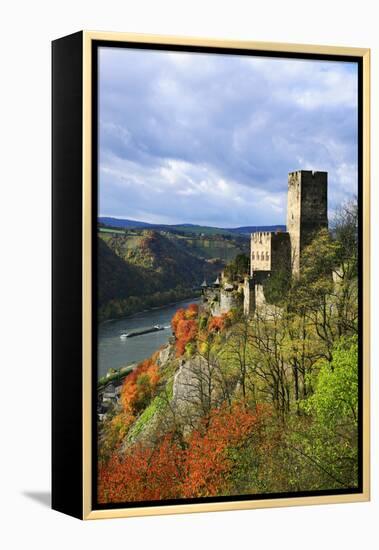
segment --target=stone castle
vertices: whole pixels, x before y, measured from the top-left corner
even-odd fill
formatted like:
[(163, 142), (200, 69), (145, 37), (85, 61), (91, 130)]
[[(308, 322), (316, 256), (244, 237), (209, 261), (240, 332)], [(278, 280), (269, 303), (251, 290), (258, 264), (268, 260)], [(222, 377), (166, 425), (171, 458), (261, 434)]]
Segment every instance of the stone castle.
[(312, 240), (314, 236), (320, 229), (328, 227), (327, 206), (327, 172), (316, 172), (302, 170), (289, 173), (288, 178), (287, 213), (286, 231), (268, 232), (256, 232), (251, 234), (250, 261), (250, 274), (239, 281), (227, 281), (223, 274), (211, 285), (207, 285), (205, 281), (202, 286), (203, 304), (214, 315), (221, 315), (242, 304), (245, 315), (252, 315), (258, 306), (265, 303), (263, 288), (265, 280), (277, 271), (286, 271), (289, 277), (297, 277), (301, 273), (302, 255), (304, 249)]

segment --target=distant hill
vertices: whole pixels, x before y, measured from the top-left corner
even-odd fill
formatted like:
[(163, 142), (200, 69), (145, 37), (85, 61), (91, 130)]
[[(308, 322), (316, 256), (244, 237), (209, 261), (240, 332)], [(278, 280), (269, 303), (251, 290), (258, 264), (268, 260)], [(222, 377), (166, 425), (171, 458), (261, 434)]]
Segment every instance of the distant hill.
[(260, 231), (265, 232), (286, 231), (286, 227), (287, 226), (278, 224), (279, 225), (259, 226), (246, 226), (229, 229), (230, 232), (241, 235), (248, 235), (254, 232), (258, 232)]
[(100, 238), (98, 240), (98, 296), (99, 306), (103, 307), (111, 300), (127, 299), (129, 296), (140, 295), (144, 288), (152, 286), (151, 277), (144, 273), (139, 267), (124, 261)]
[(146, 231), (132, 242), (134, 246), (130, 246), (130, 240), (129, 236), (117, 235), (113, 236), (100, 234), (98, 241), (98, 288), (99, 316), (100, 320), (118, 317), (139, 311), (148, 307), (157, 306), (183, 299), (194, 294), (193, 288), (199, 286), (205, 276), (211, 277), (218, 273), (222, 266), (219, 262), (210, 262), (200, 258), (187, 247), (185, 239), (170, 238), (156, 231)]
[(146, 222), (144, 222), (133, 220), (125, 219), (121, 219), (110, 217), (99, 217), (98, 222), (104, 225), (112, 227), (128, 228), (132, 228), (134, 227), (138, 228), (149, 227), (154, 227), (154, 224), (150, 224)]
[(247, 237), (250, 233), (257, 231), (286, 231), (286, 225), (254, 226), (246, 226), (234, 228), (222, 228), (207, 226), (202, 226), (194, 224), (153, 224), (141, 221), (126, 219), (121, 219), (109, 217), (99, 217), (99, 223), (109, 227), (126, 228), (128, 229), (133, 228), (142, 228), (173, 232), (178, 232), (199, 234), (212, 235), (217, 235), (217, 234), (230, 236), (235, 235), (239, 235)]

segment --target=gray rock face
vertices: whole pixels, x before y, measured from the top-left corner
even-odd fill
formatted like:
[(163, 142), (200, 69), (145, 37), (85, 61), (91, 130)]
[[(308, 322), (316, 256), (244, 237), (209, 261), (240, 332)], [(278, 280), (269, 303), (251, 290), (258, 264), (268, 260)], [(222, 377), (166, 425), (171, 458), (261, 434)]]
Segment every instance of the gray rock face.
[(182, 360), (181, 365), (174, 378), (173, 393), (173, 402), (177, 408), (182, 408), (190, 403), (199, 404), (201, 400), (201, 387), (202, 369), (205, 368), (205, 362), (199, 356), (196, 359)]
[(203, 417), (209, 412), (210, 408), (219, 405), (222, 399), (222, 382), (218, 366), (198, 355), (183, 361), (174, 378), (172, 405), (182, 420), (183, 425), (195, 423), (197, 418)]
[(170, 345), (168, 343), (164, 348), (160, 350), (157, 361), (158, 366), (162, 366), (166, 364), (170, 357), (172, 350)]

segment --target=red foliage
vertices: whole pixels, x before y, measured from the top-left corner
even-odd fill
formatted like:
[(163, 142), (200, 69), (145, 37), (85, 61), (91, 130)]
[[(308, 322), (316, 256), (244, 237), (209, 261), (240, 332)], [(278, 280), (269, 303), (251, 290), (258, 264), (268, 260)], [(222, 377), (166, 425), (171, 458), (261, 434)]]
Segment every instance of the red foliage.
[(210, 317), (208, 324), (208, 333), (216, 332), (220, 332), (224, 330), (227, 326), (230, 326), (232, 319), (232, 314), (228, 313), (225, 313), (220, 316), (218, 316)]
[(159, 376), (158, 367), (155, 362), (153, 357), (141, 362), (126, 378), (123, 384), (120, 399), (124, 409), (125, 413), (134, 414), (138, 409), (140, 403), (143, 403), (146, 398), (152, 397), (153, 394), (159, 381)]
[(211, 317), (208, 326), (208, 331), (209, 333), (222, 331), (224, 327), (224, 319), (223, 315), (218, 317), (214, 316), (215, 317)]
[(213, 496), (224, 493), (228, 490), (229, 479), (234, 465), (232, 450), (237, 451), (247, 444), (251, 436), (260, 434), (260, 426), (266, 415), (264, 407), (259, 407), (253, 412), (240, 403), (229, 407), (223, 407), (213, 410), (209, 418), (203, 421), (199, 428), (191, 433), (186, 448), (180, 447), (169, 433), (153, 448), (134, 445), (122, 459), (116, 454), (105, 464), (99, 467), (98, 489), (100, 503), (107, 503), (192, 497)]
[(186, 318), (186, 313), (184, 308), (179, 308), (175, 313), (171, 321), (171, 325), (172, 327), (173, 333), (176, 334), (178, 322)]
[(186, 310), (182, 308), (177, 310), (171, 322), (172, 328), (176, 338), (175, 346), (176, 348), (176, 355), (179, 357), (184, 354), (186, 344), (195, 339), (198, 332), (198, 323), (197, 319), (198, 313), (198, 306), (195, 304), (191, 304)]
[(194, 340), (197, 334), (198, 330), (198, 324), (197, 320), (180, 320), (177, 325), (176, 336), (176, 343), (175, 341), (176, 349), (176, 355), (180, 356), (184, 353), (186, 344)]
[(105, 466), (100, 466), (98, 480), (99, 503), (110, 503), (167, 499), (179, 497), (181, 475), (183, 456), (182, 450), (167, 435), (156, 448), (145, 448), (140, 445), (134, 446), (122, 460), (116, 453)]
[(241, 402), (230, 407), (223, 407), (213, 410), (204, 432), (204, 425), (192, 432), (188, 444), (182, 493), (184, 497), (199, 496), (209, 496), (216, 495), (223, 491), (227, 490), (228, 476), (233, 466), (233, 461), (227, 451), (233, 449), (237, 450), (245, 445), (250, 435), (257, 430), (257, 425), (261, 420), (262, 412), (259, 408), (254, 412), (244, 407)]
[(196, 304), (190, 304), (187, 309), (185, 313), (186, 320), (187, 319), (193, 319), (197, 318), (199, 310), (198, 305)]

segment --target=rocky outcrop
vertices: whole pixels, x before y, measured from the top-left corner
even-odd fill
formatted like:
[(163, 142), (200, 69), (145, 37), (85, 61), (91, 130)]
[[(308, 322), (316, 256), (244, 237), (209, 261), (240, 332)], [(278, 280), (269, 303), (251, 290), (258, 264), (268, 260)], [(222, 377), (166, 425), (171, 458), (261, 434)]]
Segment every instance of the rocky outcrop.
[(171, 345), (167, 343), (167, 345), (160, 349), (157, 360), (157, 365), (160, 367), (164, 366), (169, 360), (171, 357), (173, 353), (173, 349)]
[(194, 426), (198, 418), (206, 416), (212, 407), (218, 406), (222, 400), (222, 379), (218, 366), (200, 355), (196, 355), (188, 359), (183, 359), (174, 379), (173, 390), (173, 395), (171, 404), (185, 432), (187, 426)]

